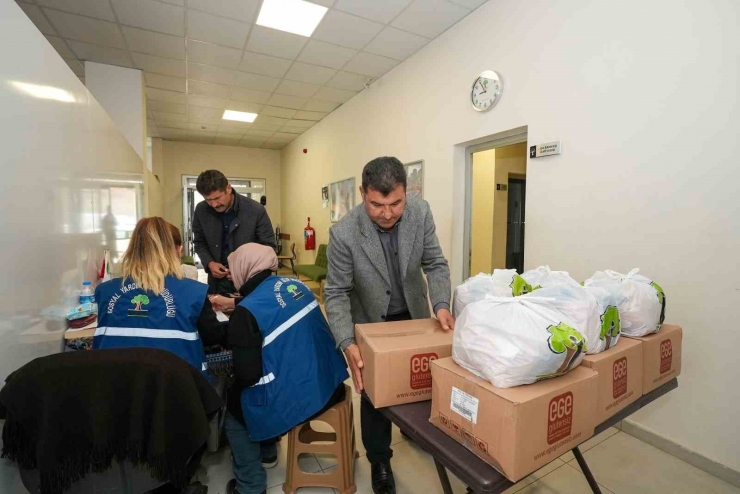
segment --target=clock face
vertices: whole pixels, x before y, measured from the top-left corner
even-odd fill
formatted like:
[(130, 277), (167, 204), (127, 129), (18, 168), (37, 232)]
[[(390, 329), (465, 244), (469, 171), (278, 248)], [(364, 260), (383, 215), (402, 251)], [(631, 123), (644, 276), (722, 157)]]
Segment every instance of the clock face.
[(487, 111), (494, 107), (501, 97), (503, 88), (502, 81), (496, 72), (492, 71), (484, 71), (475, 81), (471, 89), (471, 102), (474, 109), (478, 111)]

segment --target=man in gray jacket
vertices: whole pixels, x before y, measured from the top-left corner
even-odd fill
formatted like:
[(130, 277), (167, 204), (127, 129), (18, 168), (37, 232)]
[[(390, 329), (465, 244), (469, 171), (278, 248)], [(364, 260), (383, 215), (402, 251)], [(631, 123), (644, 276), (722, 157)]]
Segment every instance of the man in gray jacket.
[(232, 282), (227, 263), (228, 255), (245, 243), (258, 243), (272, 247), (276, 246), (275, 233), (265, 207), (253, 200), (239, 194), (232, 188), (227, 179), (219, 170), (208, 170), (199, 174), (195, 187), (205, 200), (197, 205), (195, 209), (192, 227), (194, 235), (194, 248), (208, 274), (209, 293), (220, 294), (234, 293), (236, 290)]
[[(455, 324), (450, 309), (451, 286), (449, 268), (435, 232), (435, 225), (428, 203), (419, 199), (406, 200), (406, 174), (400, 160), (390, 157), (381, 157), (369, 162), (363, 170), (361, 192), (363, 204), (354, 208), (338, 223), (331, 228), (327, 254), (328, 272), (324, 293), (329, 324), (337, 343), (344, 352), (350, 366), (355, 387), (359, 393), (363, 390), (362, 370), (363, 366), (362, 356), (354, 338), (354, 324), (430, 318), (429, 298), (436, 315), (445, 329), (452, 330)], [(361, 403), (361, 419), (362, 439), (371, 465), (373, 490), (375, 494), (395, 494), (395, 483), (391, 467), (391, 423), (364, 397)]]

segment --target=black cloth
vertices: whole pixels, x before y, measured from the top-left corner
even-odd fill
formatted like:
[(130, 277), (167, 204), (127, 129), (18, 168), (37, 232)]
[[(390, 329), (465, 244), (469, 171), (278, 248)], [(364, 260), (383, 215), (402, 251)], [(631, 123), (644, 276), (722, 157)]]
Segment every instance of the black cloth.
[(399, 314), (404, 312), (408, 312), (408, 307), (404, 296), (400, 263), (398, 255), (398, 232), (399, 220), (391, 230), (385, 230), (381, 228), (376, 224), (382, 247), (390, 280), (390, 299), (388, 308), (386, 313), (390, 316)]
[(222, 243), (221, 254), (222, 264), (228, 268), (228, 257), (233, 251), (230, 239), (229, 231), (232, 223), (237, 217), (236, 213), (233, 207), (221, 214), (222, 234)]
[[(209, 293), (229, 293), (227, 283), (211, 276), (208, 265), (212, 260), (224, 264), (226, 260), (222, 248), (223, 230), (222, 213), (217, 212), (204, 201), (196, 206), (193, 219), (194, 247), (205, 269), (208, 273)], [(232, 252), (243, 244), (254, 242), (275, 247), (276, 243), (274, 230), (265, 208), (257, 202), (233, 191), (234, 197), (234, 204), (232, 208), (236, 216), (230, 223), (228, 231), (228, 241)], [(229, 280), (225, 279), (231, 287), (233, 292), (233, 285)]]
[(197, 329), (203, 345), (208, 346), (219, 345), (225, 342), (228, 327), (228, 323), (223, 323), (218, 320), (210, 300), (206, 298), (202, 309), (196, 323)]
[[(393, 454), (391, 447), (392, 435), (392, 425), (391, 421), (375, 408), (371, 402), (363, 395), (360, 412), (361, 418), (361, 428), (363, 444), (367, 452), (367, 457), (371, 464), (380, 461), (388, 461), (392, 458)], [(388, 322), (397, 321), (412, 320), (411, 315), (407, 312), (390, 316), (387, 319)]]
[(0, 392), (0, 418), (4, 418), (2, 457), (17, 462), (20, 468), (39, 471), (41, 494), (60, 494), (87, 473), (107, 471), (114, 459), (145, 465), (157, 480), (183, 486), (189, 481), (188, 462), (207, 440), (210, 432), (209, 420), (220, 408), (222, 402), (211, 385), (199, 371), (177, 356), (164, 350), (144, 348), (123, 348), (80, 352), (68, 352), (35, 359), (11, 374)]

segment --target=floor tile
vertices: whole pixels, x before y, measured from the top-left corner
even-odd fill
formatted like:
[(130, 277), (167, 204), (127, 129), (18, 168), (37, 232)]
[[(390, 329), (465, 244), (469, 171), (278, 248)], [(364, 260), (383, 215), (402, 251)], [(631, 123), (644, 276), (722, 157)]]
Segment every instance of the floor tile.
[(504, 494), (511, 494), (516, 493), (559, 468), (565, 466), (565, 463), (559, 459), (555, 459), (555, 460), (521, 480), (504, 492)]
[[(605, 431), (595, 436), (581, 444), (579, 448), (582, 454), (611, 437), (618, 433), (620, 431), (613, 426)], [(560, 457), (560, 459), (565, 462), (568, 462), (575, 459), (575, 458), (571, 450)]]
[[(412, 442), (404, 442), (397, 445), (394, 449), (394, 457), (392, 461), (392, 465), (396, 482), (396, 492), (406, 494), (442, 494), (442, 490), (432, 458)], [(355, 467), (355, 482), (358, 494), (372, 494), (370, 464), (364, 456), (357, 460)], [(453, 475), (449, 475), (454, 494), (462, 494), (466, 493), (466, 487)]]
[[(596, 480), (617, 494), (663, 493), (678, 494), (740, 494), (740, 489), (725, 482), (627, 434), (621, 432), (583, 454)], [(578, 463), (574, 460), (568, 463), (574, 470), (579, 470)]]
[[(519, 494), (593, 494), (591, 489), (582, 473), (571, 468), (566, 464), (550, 473), (519, 491)], [(609, 490), (600, 484), (601, 489), (603, 494), (614, 494)]]

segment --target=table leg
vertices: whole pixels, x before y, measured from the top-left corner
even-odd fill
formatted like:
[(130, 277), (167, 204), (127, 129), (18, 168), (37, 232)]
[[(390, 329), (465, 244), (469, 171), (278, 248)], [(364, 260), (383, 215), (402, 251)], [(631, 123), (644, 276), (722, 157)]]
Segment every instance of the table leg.
[(572, 449), (572, 451), (586, 479), (594, 494), (601, 494), (601, 491), (594, 477), (581, 453), (578, 447)]
[(439, 478), (444, 494), (454, 494), (449, 480), (447, 472), (444, 466), (435, 459), (434, 461), (438, 474)]

